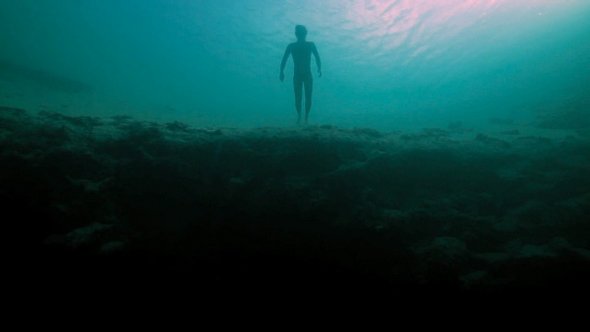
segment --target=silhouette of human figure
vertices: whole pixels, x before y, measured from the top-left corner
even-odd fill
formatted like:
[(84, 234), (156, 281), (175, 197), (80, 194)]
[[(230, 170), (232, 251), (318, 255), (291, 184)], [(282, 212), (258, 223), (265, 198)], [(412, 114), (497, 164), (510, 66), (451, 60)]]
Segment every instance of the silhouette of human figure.
[(312, 103), (313, 79), (311, 69), (311, 55), (314, 55), (319, 77), (322, 77), (320, 56), (314, 43), (306, 41), (307, 31), (306, 27), (298, 24), (295, 28), (295, 34), (297, 38), (297, 42), (289, 44), (286, 49), (281, 63), (280, 74), (280, 82), (284, 81), (284, 69), (290, 55), (293, 57), (294, 69), (294, 75), (293, 80), (295, 99), (295, 104), (298, 116), (297, 124), (300, 124), (301, 117), (302, 97), (302, 91), (305, 87), (305, 116), (304, 123), (307, 124), (308, 118)]

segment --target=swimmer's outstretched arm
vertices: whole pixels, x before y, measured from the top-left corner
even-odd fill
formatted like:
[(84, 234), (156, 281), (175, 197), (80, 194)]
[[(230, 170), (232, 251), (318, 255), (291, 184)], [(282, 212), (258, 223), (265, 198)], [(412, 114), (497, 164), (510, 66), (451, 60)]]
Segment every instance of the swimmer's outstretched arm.
[(281, 62), (280, 73), (280, 81), (283, 82), (284, 80), (284, 69), (286, 65), (288, 59), (291, 53), (291, 45), (288, 45), (286, 49)]
[(315, 45), (315, 43), (312, 43), (312, 52), (314, 56), (318, 71), (319, 78), (320, 77), (322, 76), (321, 64), (321, 60), (319, 54)]

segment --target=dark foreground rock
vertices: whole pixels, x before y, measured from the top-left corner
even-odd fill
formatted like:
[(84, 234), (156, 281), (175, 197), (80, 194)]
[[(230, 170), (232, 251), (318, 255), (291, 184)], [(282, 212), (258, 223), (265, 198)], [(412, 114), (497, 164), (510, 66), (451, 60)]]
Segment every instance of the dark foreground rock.
[(252, 130), (192, 128), (182, 123), (147, 123), (123, 116), (111, 118), (75, 117), (46, 112), (34, 116), (20, 109), (1, 107), (0, 112), (0, 200), (3, 212), (3, 235), (15, 276), (45, 290), (77, 283), (141, 288), (145, 285), (212, 294), (246, 294), (360, 296), (533, 293), (544, 292), (583, 294), (590, 274), (590, 142), (579, 138), (555, 139), (514, 135), (499, 137), (477, 132), (466, 138), (441, 129), (427, 129), (418, 133), (383, 133), (366, 129), (346, 130), (328, 126), (295, 129), (261, 128)]

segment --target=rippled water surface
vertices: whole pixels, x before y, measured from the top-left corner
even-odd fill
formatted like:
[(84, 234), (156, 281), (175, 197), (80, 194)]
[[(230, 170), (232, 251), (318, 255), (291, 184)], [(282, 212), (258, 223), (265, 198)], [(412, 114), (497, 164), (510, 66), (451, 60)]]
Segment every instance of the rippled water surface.
[[(368, 126), (386, 130), (440, 126), (458, 122), (485, 127), (491, 117), (529, 124), (568, 109), (587, 109), (589, 98), (583, 88), (590, 76), (590, 3), (580, 0), (438, 0), (285, 0), (192, 0), (175, 1), (153, 0), (64, 0), (59, 2), (47, 0), (0, 1), (0, 82), (2, 103), (31, 109), (48, 108), (70, 113), (108, 115), (121, 113), (162, 120), (176, 119), (202, 125), (242, 126), (293, 125), (295, 117), (290, 81), (281, 84), (278, 79), (280, 59), (287, 44), (295, 40), (293, 32), (295, 24), (305, 24), (309, 31), (308, 39), (315, 42), (323, 60), (323, 78), (316, 78), (314, 107), (310, 119), (312, 123), (345, 126)], [(293, 71), (289, 62), (287, 76)]]

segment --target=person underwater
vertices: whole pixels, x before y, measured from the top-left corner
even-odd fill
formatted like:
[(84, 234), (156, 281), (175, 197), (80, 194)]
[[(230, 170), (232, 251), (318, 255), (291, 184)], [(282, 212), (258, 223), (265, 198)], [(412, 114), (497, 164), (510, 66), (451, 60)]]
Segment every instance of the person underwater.
[(322, 76), (320, 57), (315, 44), (312, 42), (306, 41), (307, 33), (306, 27), (298, 24), (295, 28), (295, 34), (298, 41), (288, 45), (282, 58), (280, 70), (280, 81), (283, 82), (285, 77), (284, 70), (287, 62), (290, 56), (293, 58), (294, 68), (293, 84), (295, 97), (295, 105), (298, 117), (297, 124), (300, 124), (301, 120), (303, 89), (305, 92), (305, 109), (304, 124), (308, 124), (308, 117), (312, 104), (313, 78), (311, 68), (311, 55), (313, 54), (317, 68), (319, 77)]

